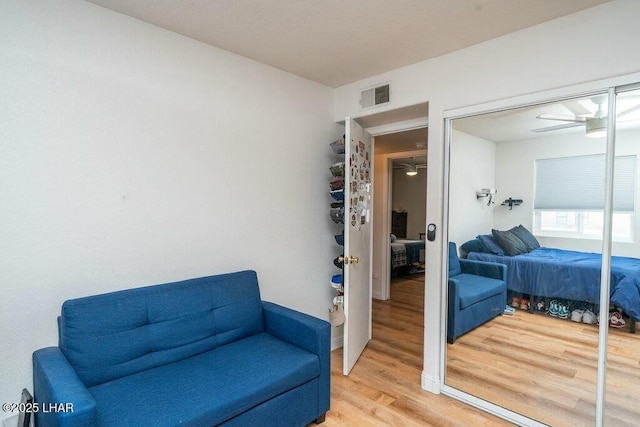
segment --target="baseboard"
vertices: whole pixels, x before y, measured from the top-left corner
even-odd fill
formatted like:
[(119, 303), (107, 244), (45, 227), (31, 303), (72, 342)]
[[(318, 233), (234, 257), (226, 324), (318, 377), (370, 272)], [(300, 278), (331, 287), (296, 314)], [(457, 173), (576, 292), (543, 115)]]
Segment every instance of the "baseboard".
[(428, 375), (423, 371), (421, 375), (421, 387), (425, 390), (434, 394), (440, 394), (441, 390), (441, 381), (439, 377), (434, 377)]
[(341, 326), (336, 327), (332, 327), (331, 336), (331, 351), (335, 350), (339, 348), (343, 347), (344, 328), (342, 324)]
[(331, 341), (331, 351), (335, 350), (339, 348), (343, 347), (343, 338), (341, 335), (340, 337), (334, 338)]

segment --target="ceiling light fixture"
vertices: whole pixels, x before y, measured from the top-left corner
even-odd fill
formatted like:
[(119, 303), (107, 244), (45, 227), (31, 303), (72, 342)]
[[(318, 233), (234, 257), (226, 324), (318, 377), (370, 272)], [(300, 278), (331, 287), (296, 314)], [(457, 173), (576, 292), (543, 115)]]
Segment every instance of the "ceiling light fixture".
[(586, 121), (586, 136), (592, 138), (601, 138), (606, 136), (606, 127), (607, 117), (595, 117), (593, 118), (588, 118)]
[(410, 176), (414, 176), (417, 175), (417, 167), (414, 165), (408, 168), (407, 167), (406, 175)]

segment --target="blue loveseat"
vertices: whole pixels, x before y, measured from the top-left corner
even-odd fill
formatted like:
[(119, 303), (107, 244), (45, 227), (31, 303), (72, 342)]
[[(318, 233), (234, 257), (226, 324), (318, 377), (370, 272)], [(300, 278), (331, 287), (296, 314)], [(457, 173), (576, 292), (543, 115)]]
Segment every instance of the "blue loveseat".
[(52, 404), (67, 410), (36, 413), (37, 427), (58, 426), (207, 426), (220, 425), (303, 426), (313, 421), (322, 422), (330, 401), (330, 326), (328, 322), (261, 300), (256, 273), (250, 270), (86, 297), (64, 302), (59, 322), (59, 346), (37, 350), (33, 355), (34, 399), (46, 408)]
[(447, 340), (452, 345), (458, 337), (469, 331), (502, 314), (506, 306), (507, 298), (507, 288), (506, 284), (507, 268), (506, 264), (463, 259), (458, 258), (456, 243), (449, 242), (448, 277), (448, 307)]

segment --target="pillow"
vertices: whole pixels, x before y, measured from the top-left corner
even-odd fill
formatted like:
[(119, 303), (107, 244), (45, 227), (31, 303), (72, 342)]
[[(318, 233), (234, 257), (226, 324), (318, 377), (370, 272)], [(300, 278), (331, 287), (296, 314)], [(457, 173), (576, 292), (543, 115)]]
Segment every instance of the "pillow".
[(484, 252), (492, 253), (498, 255), (504, 255), (504, 252), (492, 235), (478, 235), (477, 238), (481, 242), (484, 247)]
[(539, 248), (540, 244), (532, 233), (522, 225), (517, 226), (519, 227), (513, 227), (510, 231), (520, 239), (527, 247), (529, 251)]
[(473, 252), (485, 252), (485, 248), (481, 241), (478, 239), (474, 239), (468, 241), (461, 245), (460, 249), (466, 253)]
[(393, 234), (390, 235), (390, 240), (392, 243), (396, 241), (397, 239), (397, 237)]
[(529, 252), (529, 251), (525, 243), (521, 240), (513, 233), (510, 231), (501, 231), (492, 229), (492, 234), (495, 239), (498, 243), (500, 247), (504, 250), (505, 255), (509, 256), (513, 256)]

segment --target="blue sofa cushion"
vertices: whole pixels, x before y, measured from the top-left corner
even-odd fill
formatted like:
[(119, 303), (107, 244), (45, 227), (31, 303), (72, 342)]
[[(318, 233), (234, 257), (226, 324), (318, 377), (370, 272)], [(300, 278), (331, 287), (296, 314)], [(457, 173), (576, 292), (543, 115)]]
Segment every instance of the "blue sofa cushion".
[[(229, 419), (279, 395), (317, 378), (320, 373), (320, 363), (317, 355), (287, 343), (267, 333), (260, 333), (188, 359), (147, 370), (123, 378), (98, 385), (88, 389), (98, 405), (98, 425), (139, 426), (145, 425), (164, 426), (204, 426), (216, 425)], [(317, 391), (313, 396), (315, 406), (317, 402)], [(146, 394), (140, 395), (139, 390), (147, 390)], [(298, 402), (304, 406), (308, 402)]]
[(262, 309), (256, 273), (252, 270), (234, 273), (205, 277), (167, 284), (151, 286), (70, 300), (64, 303), (59, 321), (60, 331), (60, 347), (85, 385), (90, 387), (204, 353), (217, 347), (264, 331)]
[(458, 291), (459, 293), (459, 302), (461, 310), (488, 298), (506, 291), (506, 285), (504, 281), (466, 273), (458, 274), (454, 279), (459, 283)]

